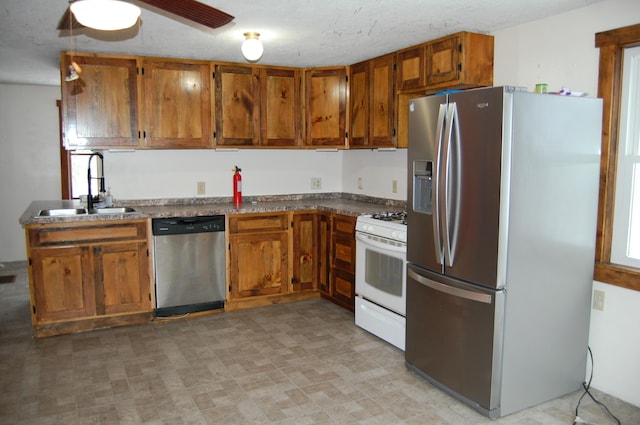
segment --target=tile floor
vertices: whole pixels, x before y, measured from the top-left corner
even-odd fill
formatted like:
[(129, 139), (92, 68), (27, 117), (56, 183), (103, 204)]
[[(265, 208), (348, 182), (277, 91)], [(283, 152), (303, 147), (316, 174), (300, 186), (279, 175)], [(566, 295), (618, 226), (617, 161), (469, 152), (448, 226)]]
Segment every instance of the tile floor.
[[(450, 397), (406, 369), (402, 352), (355, 326), (352, 314), (322, 299), (270, 306), (228, 313), (34, 340), (31, 336), (26, 268), (24, 263), (5, 263), (0, 269), (0, 274), (18, 274), (17, 283), (0, 285), (0, 424), (8, 424), (293, 424), (487, 424), (540, 425), (571, 424), (580, 391), (492, 422)], [(640, 409), (596, 391), (596, 395), (626, 424), (640, 424)], [(580, 411), (581, 418), (592, 424), (614, 424), (592, 401), (585, 398)]]

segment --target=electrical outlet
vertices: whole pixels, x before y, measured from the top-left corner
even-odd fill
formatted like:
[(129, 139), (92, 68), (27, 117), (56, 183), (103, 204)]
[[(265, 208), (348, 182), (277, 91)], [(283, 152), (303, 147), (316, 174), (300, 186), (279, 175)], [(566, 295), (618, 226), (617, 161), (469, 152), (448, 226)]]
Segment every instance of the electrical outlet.
[(605, 303), (605, 292), (601, 290), (594, 290), (593, 295), (593, 299), (592, 308), (596, 310), (603, 311), (604, 311)]
[(392, 193), (397, 193), (398, 191), (398, 182), (397, 180), (393, 180), (392, 183)]
[(362, 177), (358, 177), (357, 180), (357, 188), (359, 189), (363, 189), (363, 179)]
[(316, 190), (320, 190), (321, 188), (321, 178), (319, 177), (315, 177), (311, 178), (311, 189)]
[(205, 182), (201, 181), (197, 182), (197, 193), (198, 195), (202, 195), (205, 194), (206, 190), (206, 187)]

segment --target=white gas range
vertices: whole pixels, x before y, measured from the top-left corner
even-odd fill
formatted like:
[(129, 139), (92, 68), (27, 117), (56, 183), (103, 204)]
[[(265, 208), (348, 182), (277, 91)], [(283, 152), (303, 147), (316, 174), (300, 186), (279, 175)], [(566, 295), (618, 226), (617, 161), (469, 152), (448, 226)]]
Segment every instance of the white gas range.
[(355, 280), (356, 302), (355, 321), (357, 325), (403, 350), (405, 346), (406, 274), (406, 249), (407, 229), (405, 212), (383, 212), (358, 217), (356, 224), (356, 267)]

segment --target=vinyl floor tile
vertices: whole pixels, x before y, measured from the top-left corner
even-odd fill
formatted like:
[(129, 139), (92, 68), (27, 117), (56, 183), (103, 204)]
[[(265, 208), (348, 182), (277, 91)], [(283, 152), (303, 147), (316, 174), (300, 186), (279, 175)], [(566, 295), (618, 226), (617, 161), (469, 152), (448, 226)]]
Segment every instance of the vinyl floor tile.
[[(109, 329), (41, 339), (32, 339), (30, 322), (26, 263), (17, 263), (4, 266), (3, 272), (17, 275), (15, 283), (0, 285), (0, 424), (127, 425), (235, 425), (267, 424), (280, 425), (460, 425), (559, 425), (572, 423), (575, 406), (582, 392), (576, 392), (494, 421), (490, 420), (436, 388), (406, 368), (401, 351), (355, 326), (352, 314), (322, 299), (318, 299), (191, 318), (159, 320), (146, 325)], [(640, 424), (640, 409), (605, 394), (593, 391), (625, 424)], [(589, 423), (601, 425), (613, 423), (599, 407), (585, 397), (579, 415)]]

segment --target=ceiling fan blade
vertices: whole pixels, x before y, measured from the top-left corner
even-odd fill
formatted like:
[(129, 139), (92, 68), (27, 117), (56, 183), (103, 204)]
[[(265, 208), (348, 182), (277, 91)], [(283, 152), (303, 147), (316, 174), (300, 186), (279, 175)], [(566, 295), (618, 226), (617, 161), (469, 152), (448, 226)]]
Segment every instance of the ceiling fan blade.
[(57, 27), (57, 30), (64, 31), (62, 30), (77, 29), (84, 28), (84, 26), (77, 21), (74, 16), (69, 7), (68, 6), (60, 20)]
[(218, 28), (232, 21), (234, 17), (220, 10), (194, 0), (140, 0), (140, 1), (170, 13), (211, 28)]

